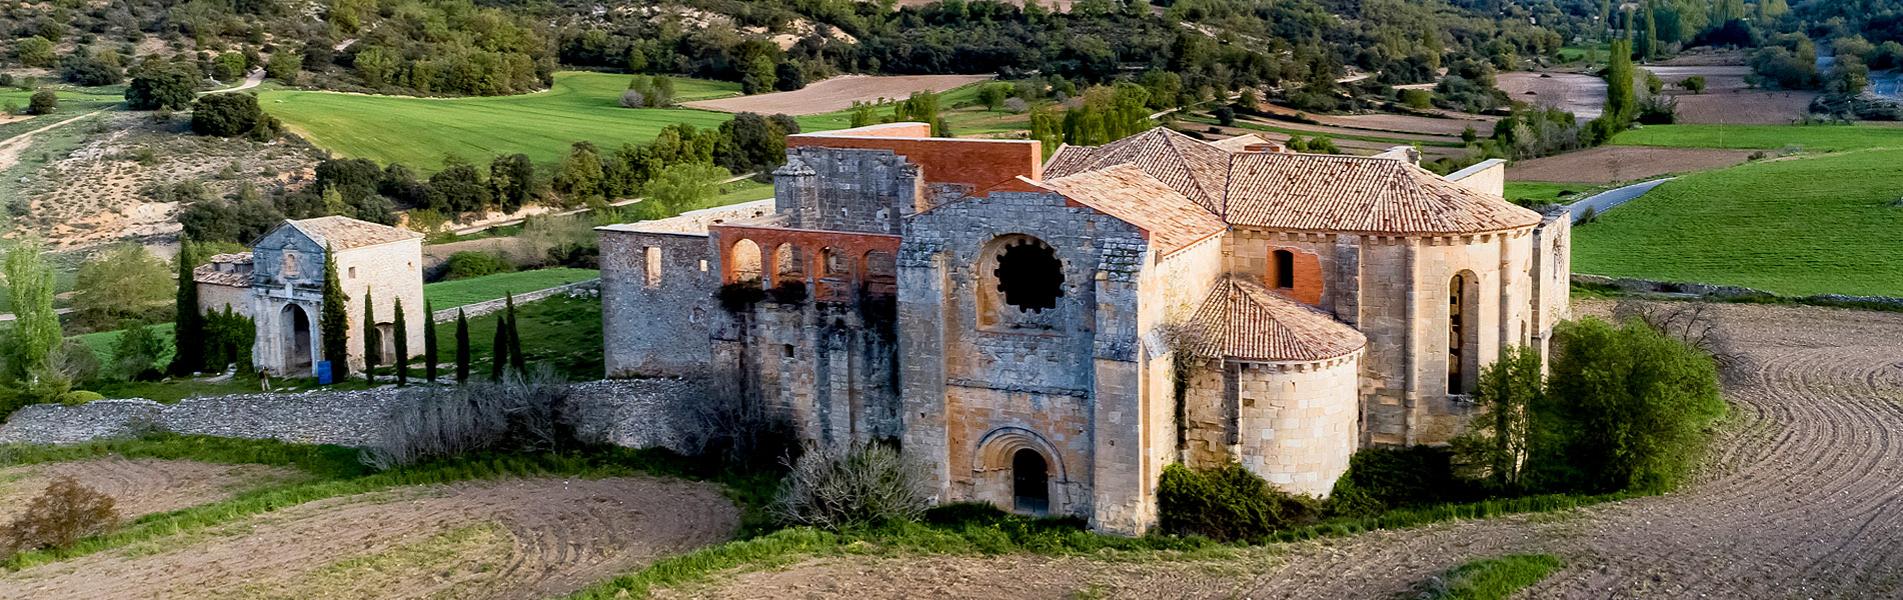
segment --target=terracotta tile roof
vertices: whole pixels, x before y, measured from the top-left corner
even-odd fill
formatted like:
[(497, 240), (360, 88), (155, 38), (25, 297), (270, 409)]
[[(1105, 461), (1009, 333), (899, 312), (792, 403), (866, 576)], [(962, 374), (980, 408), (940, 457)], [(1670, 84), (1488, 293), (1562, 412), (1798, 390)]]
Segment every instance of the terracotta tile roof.
[(1061, 146), (1045, 166), (1044, 177), (1050, 179), (1101, 169), (1116, 165), (1133, 165), (1213, 212), (1221, 212), (1230, 153), (1167, 128), (1159, 127), (1105, 145), (1092, 147)]
[[(1132, 165), (1213, 212), (1229, 224), (1295, 230), (1400, 234), (1455, 234), (1493, 232), (1537, 225), (1541, 216), (1500, 198), (1455, 185), (1406, 161), (1389, 158), (1284, 153), (1234, 152), (1161, 127), (1098, 147), (1062, 146), (1045, 167), (1046, 178), (1060, 178), (1119, 165)], [(1246, 138), (1233, 138), (1222, 143), (1232, 145)]]
[(252, 252), (215, 255), (209, 258), (210, 263), (193, 268), (193, 282), (234, 287), (247, 287), (251, 285), (252, 276), (250, 267), (253, 261)]
[(398, 228), (340, 216), (329, 216), (316, 218), (286, 221), (292, 226), (298, 228), (320, 244), (327, 244), (338, 251), (424, 237), (420, 234)]
[(1059, 193), (1071, 200), (1098, 210), (1150, 232), (1151, 241), (1161, 255), (1166, 255), (1208, 238), (1226, 229), (1221, 219), (1204, 207), (1133, 165), (1119, 165), (1042, 182), (1043, 187)]
[(1197, 355), (1214, 358), (1256, 361), (1320, 361), (1345, 356), (1365, 347), (1366, 339), (1360, 332), (1315, 309), (1272, 292), (1259, 283), (1243, 278), (1229, 277), (1217, 282), (1191, 320), (1189, 331), (1194, 336), (1192, 350)]
[(1452, 183), (1405, 161), (1378, 158), (1303, 154), (1237, 154), (1231, 161), (1225, 218), (1231, 224), (1272, 228), (1374, 233), (1422, 234), (1480, 233), (1534, 226), (1541, 222), (1539, 214), (1506, 201)]

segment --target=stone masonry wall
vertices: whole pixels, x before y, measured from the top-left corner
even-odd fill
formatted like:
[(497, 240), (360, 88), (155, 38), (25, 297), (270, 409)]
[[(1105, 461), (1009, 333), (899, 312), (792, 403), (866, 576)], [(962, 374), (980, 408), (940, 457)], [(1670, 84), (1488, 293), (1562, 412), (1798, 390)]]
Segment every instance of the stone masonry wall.
[[(615, 227), (598, 228), (601, 252), (601, 287), (605, 372), (610, 377), (645, 376), (704, 376), (711, 362), (709, 339), (711, 323), (720, 309), (714, 297), (719, 288), (719, 269), (706, 234), (655, 233)], [(660, 262), (650, 265), (650, 257), (657, 256)]]
[[(16, 412), (0, 428), (0, 443), (62, 444), (134, 436), (149, 431), (359, 447), (374, 443), (386, 414), (398, 403), (417, 398), (393, 387), (374, 390), (343, 392), (317, 391), (294, 394), (258, 394), (193, 398), (168, 405), (141, 399), (109, 399), (72, 407), (54, 404), (29, 406)], [(702, 384), (692, 380), (650, 379), (646, 380), (609, 380), (571, 384), (571, 400), (578, 409), (578, 433), (584, 438), (626, 447), (641, 448), (662, 447), (685, 453), (693, 452), (695, 437), (682, 410), (703, 393)]]

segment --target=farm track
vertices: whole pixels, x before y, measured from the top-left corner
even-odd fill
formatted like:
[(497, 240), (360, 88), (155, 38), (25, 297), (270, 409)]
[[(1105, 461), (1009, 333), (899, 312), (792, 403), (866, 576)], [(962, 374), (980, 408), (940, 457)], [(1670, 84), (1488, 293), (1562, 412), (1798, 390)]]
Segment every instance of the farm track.
[[(563, 595), (665, 555), (728, 539), (739, 522), (737, 510), (711, 485), (651, 478), (572, 480), (536, 478), (411, 488), (307, 503), (214, 528), (0, 575), (0, 598), (69, 598), (376, 597), (539, 598)], [(479, 565), (460, 555), (432, 556), (426, 561), (396, 561), (391, 571), (376, 559), (408, 552), (446, 532), (489, 524), (505, 534)], [(334, 576), (340, 567), (373, 564), (368, 577)]]
[[(1454, 566), (1479, 558), (1526, 552), (1554, 553), (1567, 562), (1562, 570), (1519, 596), (1535, 598), (1895, 598), (1903, 594), (1903, 439), (1903, 315), (1802, 307), (1725, 305), (1716, 306), (1721, 325), (1746, 360), (1725, 385), (1733, 411), (1697, 475), (1681, 492), (1592, 507), (1578, 511), (1460, 522), (1246, 550), (1235, 560), (1184, 563), (1163, 561), (1109, 562), (1079, 558), (1007, 557), (899, 558), (873, 562), (817, 561), (778, 572), (745, 574), (710, 590), (683, 590), (690, 595), (732, 598), (842, 592), (857, 598), (907, 597), (921, 593), (966, 597), (1063, 597), (1083, 591), (1113, 597), (1385, 598)], [(1581, 312), (1605, 314), (1607, 304), (1583, 304)]]

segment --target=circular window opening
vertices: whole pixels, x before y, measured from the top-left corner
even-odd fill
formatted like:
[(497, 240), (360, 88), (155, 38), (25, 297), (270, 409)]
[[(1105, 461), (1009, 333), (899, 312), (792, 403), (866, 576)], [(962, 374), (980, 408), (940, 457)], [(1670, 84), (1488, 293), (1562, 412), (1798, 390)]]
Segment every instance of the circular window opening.
[(997, 280), (997, 288), (1006, 303), (1026, 312), (1038, 312), (1056, 307), (1056, 300), (1063, 295), (1062, 286), (1064, 279), (1061, 264), (1050, 246), (1036, 239), (1024, 238), (1010, 242), (1000, 253), (993, 273)]

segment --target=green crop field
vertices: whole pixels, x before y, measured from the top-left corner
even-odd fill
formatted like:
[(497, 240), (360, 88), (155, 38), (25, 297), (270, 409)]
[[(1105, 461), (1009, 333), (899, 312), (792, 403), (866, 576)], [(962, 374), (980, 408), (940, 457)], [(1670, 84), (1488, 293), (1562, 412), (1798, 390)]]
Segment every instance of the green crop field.
[(1510, 200), (1521, 201), (1536, 201), (1544, 203), (1569, 204), (1605, 190), (1610, 186), (1587, 184), (1539, 182), (1534, 181), (1510, 181), (1505, 183), (1504, 197)]
[[(1574, 268), (1576, 272), (1687, 282), (1740, 285), (1785, 294), (1832, 293), (1903, 296), (1903, 216), (1903, 149), (1891, 148), (1759, 162), (1685, 176), (1600, 217), (1598, 222), (1577, 229), (1574, 238)], [(1839, 128), (1834, 135), (1863, 135), (1884, 130), (1874, 127)], [(1783, 130), (1802, 132), (1813, 128), (1778, 127)], [(1903, 136), (1903, 130), (1890, 130), (1890, 135)]]
[(1612, 141), (1615, 145), (1749, 150), (1753, 149), (1772, 150), (1791, 148), (1814, 152), (1828, 152), (1881, 147), (1903, 147), (1903, 127), (1874, 124), (1857, 125), (1654, 125), (1621, 133)]
[[(589, 141), (607, 150), (649, 140), (668, 124), (684, 123), (700, 127), (717, 127), (732, 117), (724, 113), (685, 109), (628, 109), (617, 104), (631, 77), (626, 75), (562, 71), (549, 91), (507, 97), (432, 99), (273, 89), (259, 95), (265, 109), (315, 144), (342, 156), (371, 159), (380, 163), (400, 162), (427, 174), (439, 169), (445, 156), (453, 154), (472, 161), (485, 162), (495, 155), (521, 153), (544, 165), (557, 161), (575, 141)], [(680, 100), (706, 99), (739, 94), (738, 83), (676, 78)]]
[(424, 286), (425, 296), (436, 310), (440, 310), (502, 298), (510, 294), (521, 294), (599, 277), (599, 271), (590, 269), (552, 268), (497, 274), (474, 278), (431, 283)]

